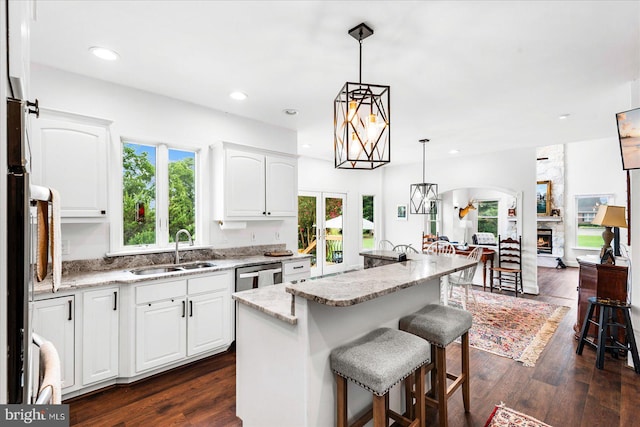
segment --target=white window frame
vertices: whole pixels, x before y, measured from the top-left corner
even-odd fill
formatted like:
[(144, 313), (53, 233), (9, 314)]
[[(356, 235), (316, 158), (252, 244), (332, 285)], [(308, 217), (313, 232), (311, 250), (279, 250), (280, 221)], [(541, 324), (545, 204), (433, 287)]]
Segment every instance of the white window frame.
[[(481, 200), (477, 200), (478, 208), (478, 212), (476, 216), (476, 220), (475, 229), (480, 232), (478, 228), (479, 226), (479, 220), (484, 218), (491, 219), (495, 218), (496, 222), (496, 240), (500, 231), (500, 199), (483, 199)], [(480, 215), (480, 203), (493, 202), (498, 203), (498, 214), (495, 216), (488, 216)]]
[(575, 195), (574, 202), (575, 209), (574, 214), (574, 244), (573, 248), (575, 249), (591, 251), (600, 251), (601, 247), (592, 247), (580, 246), (578, 245), (579, 227), (579, 223), (578, 219), (579, 215), (578, 200), (584, 198), (593, 198), (597, 197), (602, 198), (607, 198), (607, 204), (611, 205), (615, 204), (614, 194), (582, 194), (578, 195)]
[[(201, 200), (202, 196), (201, 185), (202, 180), (201, 176), (203, 169), (201, 165), (201, 149), (190, 146), (126, 137), (122, 136), (117, 147), (118, 153), (116, 157), (118, 161), (112, 170), (113, 174), (117, 169), (117, 185), (113, 186), (118, 190), (112, 196), (111, 200), (118, 209), (112, 209), (111, 224), (116, 225), (111, 228), (111, 251), (106, 255), (138, 254), (170, 251), (175, 249), (175, 242), (169, 242), (169, 193), (168, 169), (169, 165), (169, 149), (192, 152), (196, 155), (194, 160), (195, 172), (195, 228), (198, 240), (193, 247), (203, 246), (206, 242), (202, 218)], [(150, 146), (156, 148), (156, 243), (141, 245), (124, 245), (123, 226), (123, 208), (122, 203), (123, 181), (122, 173), (123, 157), (123, 147), (126, 143)]]

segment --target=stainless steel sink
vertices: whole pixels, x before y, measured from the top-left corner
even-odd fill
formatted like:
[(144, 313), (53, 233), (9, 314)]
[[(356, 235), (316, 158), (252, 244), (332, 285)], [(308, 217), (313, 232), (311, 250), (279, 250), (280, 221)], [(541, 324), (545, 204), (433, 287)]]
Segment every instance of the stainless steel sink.
[(213, 267), (215, 266), (215, 264), (210, 262), (195, 262), (191, 263), (185, 264), (180, 264), (180, 267), (187, 270), (198, 269)]
[(169, 266), (165, 267), (153, 267), (145, 268), (130, 270), (132, 274), (139, 275), (145, 275), (160, 274), (178, 271), (184, 271), (184, 268), (176, 266)]

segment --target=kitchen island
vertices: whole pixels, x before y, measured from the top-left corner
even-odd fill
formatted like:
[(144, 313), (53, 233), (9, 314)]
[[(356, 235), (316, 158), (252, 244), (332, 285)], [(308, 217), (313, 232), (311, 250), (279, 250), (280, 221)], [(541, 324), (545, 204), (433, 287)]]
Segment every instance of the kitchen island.
[[(295, 284), (283, 284), (233, 294), (237, 302), (236, 351), (236, 413), (246, 427), (289, 426), (332, 426), (335, 422), (335, 390), (334, 379), (329, 364), (329, 355), (332, 349), (380, 327), (397, 328), (399, 318), (419, 309), (429, 303), (438, 303), (440, 296), (440, 278), (476, 263), (463, 257), (439, 257), (428, 255), (414, 254), (406, 261)], [(349, 418), (353, 419), (371, 403), (371, 394), (349, 382)], [(391, 392), (391, 407), (400, 410), (400, 390), (398, 386)]]

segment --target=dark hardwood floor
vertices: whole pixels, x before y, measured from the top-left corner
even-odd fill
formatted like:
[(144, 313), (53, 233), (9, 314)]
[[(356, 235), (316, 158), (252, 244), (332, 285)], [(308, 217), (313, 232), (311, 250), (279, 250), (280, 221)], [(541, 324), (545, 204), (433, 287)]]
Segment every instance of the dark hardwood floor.
[[(576, 289), (578, 278), (578, 269), (538, 268), (540, 295), (526, 297), (571, 307), (533, 369), (524, 367), (520, 363), (472, 348), (470, 352), (471, 362), (471, 412), (465, 415), (462, 404), (462, 395), (458, 392), (449, 402), (449, 426), (483, 426), (495, 405), (501, 402), (518, 411), (526, 413), (556, 427), (572, 426), (607, 427), (640, 425), (640, 378), (622, 361), (607, 356), (604, 370), (595, 370), (595, 350), (586, 347), (581, 357), (575, 354), (576, 341), (574, 337), (573, 326), (576, 320)], [(119, 386), (85, 397), (78, 398), (65, 402), (70, 404), (71, 425), (102, 426), (242, 426), (241, 421), (235, 417), (235, 353), (231, 351), (128, 386)], [(454, 371), (459, 365), (459, 346), (455, 344), (447, 348), (448, 364)], [(428, 426), (436, 426), (436, 412), (430, 409)]]

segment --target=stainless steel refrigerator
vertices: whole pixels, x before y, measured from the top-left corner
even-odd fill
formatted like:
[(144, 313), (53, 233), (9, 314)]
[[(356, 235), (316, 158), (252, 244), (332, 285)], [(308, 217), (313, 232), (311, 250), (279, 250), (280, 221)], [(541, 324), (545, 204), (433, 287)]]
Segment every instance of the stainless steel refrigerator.
[(31, 284), (32, 279), (30, 253), (29, 175), (27, 168), (28, 153), (25, 126), (28, 104), (24, 101), (7, 98), (7, 157), (8, 165), (7, 188), (7, 257), (6, 261), (7, 273), (7, 331), (8, 365), (7, 379), (8, 391), (8, 403), (30, 403), (31, 394), (30, 385), (31, 341), (30, 318), (32, 297)]

